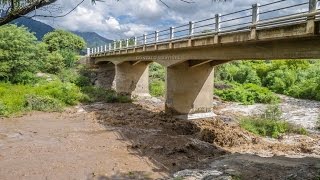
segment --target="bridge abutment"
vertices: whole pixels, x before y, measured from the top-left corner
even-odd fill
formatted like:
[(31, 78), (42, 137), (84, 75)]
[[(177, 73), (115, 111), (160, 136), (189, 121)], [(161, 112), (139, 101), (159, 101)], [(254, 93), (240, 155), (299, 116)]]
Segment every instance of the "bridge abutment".
[(166, 100), (165, 107), (166, 113), (177, 115), (182, 115), (183, 118), (190, 119), (192, 116), (192, 114), (198, 114), (203, 117), (213, 116), (212, 110), (213, 94), (214, 73), (213, 66), (209, 63), (203, 64), (200, 66), (190, 67), (188, 62), (184, 62), (179, 64), (172, 66), (167, 67), (166, 84), (167, 89), (166, 92)]

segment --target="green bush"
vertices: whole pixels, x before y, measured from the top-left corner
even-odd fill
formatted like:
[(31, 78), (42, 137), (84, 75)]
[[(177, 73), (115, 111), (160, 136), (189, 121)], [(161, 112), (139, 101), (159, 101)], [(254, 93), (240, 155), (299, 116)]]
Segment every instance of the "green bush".
[(151, 81), (155, 80), (162, 81), (164, 82), (165, 80), (165, 68), (161, 65), (157, 63), (154, 63), (150, 64), (149, 70), (150, 78)]
[(35, 90), (37, 94), (42, 95), (47, 95), (54, 98), (59, 100), (61, 102), (66, 105), (74, 105), (78, 103), (79, 103), (79, 101), (83, 99), (83, 95), (81, 92), (79, 87), (72, 83), (63, 83), (59, 81), (55, 81), (44, 84), (42, 84), (36, 87)]
[(60, 111), (63, 109), (63, 105), (58, 100), (48, 96), (41, 96), (35, 95), (31, 94), (33, 95), (27, 95), (26, 98), (26, 108), (31, 110), (44, 111)]
[(43, 36), (43, 42), (47, 44), (48, 45), (48, 49), (50, 52), (59, 51), (65, 51), (80, 52), (85, 46), (86, 45), (84, 39), (70, 32), (63, 30), (55, 30), (52, 32), (50, 32)]
[(216, 81), (227, 81), (231, 83), (250, 83), (260, 85), (269, 89), (274, 92), (298, 98), (320, 100), (320, 60), (277, 60), (269, 61), (271, 60), (261, 61), (247, 61), (237, 61), (217, 66), (215, 73)]
[[(32, 85), (18, 85), (6, 83), (0, 83), (0, 115), (5, 116), (13, 114), (30, 110), (39, 110), (49, 108), (53, 109), (57, 109), (66, 105), (74, 105), (83, 100), (84, 96), (80, 91), (80, 89), (75, 85), (71, 83), (63, 83), (59, 81), (53, 81), (51, 82), (42, 82), (42, 84)], [(45, 104), (47, 103), (52, 103), (51, 105)]]
[(38, 63), (43, 61), (46, 55), (46, 50), (42, 51), (43, 50), (42, 45), (38, 43), (36, 37), (31, 33), (24, 27), (18, 27), (15, 25), (5, 25), (0, 27), (0, 81), (4, 81), (14, 83), (29, 83), (35, 81), (34, 75), (38, 68)]
[(273, 137), (274, 138), (278, 138), (282, 135), (288, 133), (303, 134), (307, 134), (307, 132), (305, 128), (295, 126), (287, 122), (280, 120), (274, 120), (259, 118), (245, 118), (240, 121), (240, 126), (248, 131), (258, 135), (265, 136)]
[(240, 102), (244, 104), (265, 103), (275, 103), (279, 101), (279, 97), (278, 97), (273, 93), (269, 90), (267, 88), (261, 87), (255, 84), (242, 84), (234, 83), (230, 85), (232, 88), (223, 89), (221, 90), (217, 89), (215, 90), (215, 94), (222, 98), (223, 100), (230, 101)]
[(151, 82), (149, 86), (150, 92), (151, 95), (157, 97), (159, 97), (164, 96), (165, 92), (165, 84), (164, 82), (159, 80), (154, 80), (156, 81)]
[(6, 105), (2, 102), (0, 100), (0, 116), (3, 115), (5, 116), (8, 115), (8, 111)]
[(276, 120), (277, 120), (281, 119), (282, 113), (282, 112), (278, 104), (274, 104), (267, 106), (267, 107), (265, 111), (262, 115), (261, 117), (265, 119)]
[(81, 88), (82, 92), (86, 95), (86, 99), (85, 97), (84, 102), (92, 102), (101, 101), (109, 103), (127, 103), (132, 102), (131, 98), (127, 96), (122, 95), (118, 95), (115, 91), (110, 90), (106, 90), (102, 88), (91, 86), (86, 86), (88, 87), (83, 87)]
[(45, 72), (53, 74), (57, 74), (63, 70), (65, 66), (64, 62), (64, 58), (63, 57), (59, 52), (55, 51), (55, 52), (50, 53), (47, 57), (43, 64), (43, 68), (42, 68), (44, 71)]

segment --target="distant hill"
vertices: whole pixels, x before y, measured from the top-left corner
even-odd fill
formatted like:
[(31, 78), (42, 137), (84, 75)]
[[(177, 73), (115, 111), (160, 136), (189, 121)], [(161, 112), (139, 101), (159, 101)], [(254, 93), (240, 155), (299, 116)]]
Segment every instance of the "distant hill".
[[(30, 31), (35, 33), (35, 35), (39, 41), (42, 40), (42, 39), (45, 34), (54, 30), (54, 28), (42, 22), (27, 18), (22, 17), (13, 21), (12, 24), (16, 24), (19, 26), (23, 25), (23, 26), (27, 27)], [(109, 43), (113, 41), (110, 40), (105, 38), (94, 32), (82, 32), (74, 31), (71, 33), (74, 33), (83, 38), (86, 42), (88, 47), (90, 47), (101, 46)]]
[(26, 27), (31, 31), (29, 32), (34, 32), (38, 40), (41, 40), (42, 38), (45, 34), (54, 30), (54, 28), (44, 23), (31, 19), (23, 17), (22, 17), (18, 19), (17, 19), (12, 22), (12, 24), (17, 24), (18, 26), (22, 26), (22, 25)]
[(94, 32), (81, 32), (76, 31), (72, 32), (83, 38), (86, 42), (88, 47), (94, 47), (104, 45), (112, 42), (112, 40), (107, 39)]

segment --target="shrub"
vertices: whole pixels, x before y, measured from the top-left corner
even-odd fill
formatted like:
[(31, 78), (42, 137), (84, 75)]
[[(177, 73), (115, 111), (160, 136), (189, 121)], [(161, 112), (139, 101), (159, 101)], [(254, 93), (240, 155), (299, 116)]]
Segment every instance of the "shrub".
[(232, 88), (231, 88), (219, 90), (215, 90), (215, 94), (221, 97), (223, 100), (230, 101), (240, 102), (244, 104), (263, 103), (275, 103), (279, 101), (279, 97), (276, 96), (276, 95), (266, 88), (253, 84), (243, 84), (243, 85), (236, 83), (231, 84)]
[(305, 128), (289, 123), (285, 121), (281, 120), (281, 117), (282, 113), (278, 105), (270, 105), (272, 106), (268, 106), (261, 118), (255, 117), (251, 117), (243, 118), (240, 122), (240, 126), (248, 131), (258, 135), (264, 136), (268, 136), (274, 138), (278, 138), (282, 135), (286, 133), (304, 134), (305, 135), (307, 134), (307, 130)]
[(61, 107), (65, 105), (75, 105), (80, 101), (84, 99), (84, 95), (80, 91), (78, 87), (71, 83), (63, 83), (59, 81), (55, 81), (49, 82), (44, 81), (42, 84), (33, 85), (17, 85), (6, 83), (0, 83), (0, 100), (1, 98), (0, 107), (0, 115), (4, 115), (6, 116), (12, 114), (30, 110), (50, 110), (57, 110)]
[(281, 119), (282, 113), (282, 112), (278, 104), (275, 104), (267, 106), (266, 110), (265, 111), (262, 115), (262, 118), (267, 119), (273, 120), (277, 120)]
[(165, 90), (165, 84), (164, 82), (159, 80), (154, 80), (156, 81), (151, 82), (149, 86), (150, 92), (151, 95), (157, 97), (164, 96)]
[(44, 111), (61, 111), (63, 108), (63, 106), (58, 100), (48, 96), (40, 96), (32, 94), (26, 96), (26, 108), (31, 110)]
[(45, 72), (53, 74), (57, 74), (63, 70), (65, 66), (64, 62), (64, 58), (62, 56), (59, 52), (55, 51), (55, 52), (50, 53), (47, 57), (43, 64), (43, 68), (42, 68)]
[(6, 105), (2, 102), (0, 100), (0, 116), (5, 116), (9, 113), (8, 112)]
[(164, 82), (165, 80), (165, 68), (161, 65), (157, 63), (152, 63), (149, 68), (150, 78), (151, 81), (155, 80), (162, 81)]
[(259, 118), (245, 118), (240, 121), (240, 126), (248, 131), (258, 135), (265, 136), (273, 137), (274, 138), (278, 138), (283, 134), (288, 133), (303, 134), (307, 134), (307, 130), (301, 127), (295, 126), (287, 122), (280, 120), (274, 120)]
[(55, 81), (40, 85), (35, 89), (38, 95), (47, 95), (53, 98), (57, 99), (64, 104), (69, 105), (74, 105), (84, 98), (82, 93), (81, 92), (79, 87), (72, 83), (63, 83), (59, 81)]

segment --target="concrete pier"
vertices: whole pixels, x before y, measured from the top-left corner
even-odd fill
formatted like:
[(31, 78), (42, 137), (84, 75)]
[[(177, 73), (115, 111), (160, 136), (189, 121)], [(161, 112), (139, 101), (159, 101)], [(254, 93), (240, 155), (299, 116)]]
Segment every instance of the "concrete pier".
[(150, 96), (149, 93), (149, 65), (148, 67), (149, 62), (138, 62), (128, 61), (130, 62), (125, 62), (118, 64), (115, 65), (116, 70), (114, 84), (115, 84), (114, 89), (116, 92), (133, 96)]
[(167, 87), (166, 94), (166, 103), (165, 105), (167, 114), (168, 113), (180, 115), (182, 114), (186, 115), (198, 113), (207, 113), (212, 111), (213, 91), (213, 85), (214, 75), (213, 66), (209, 63), (204, 64), (195, 67), (191, 67), (187, 61), (186, 62), (172, 66), (168, 67), (167, 66), (166, 86)]

